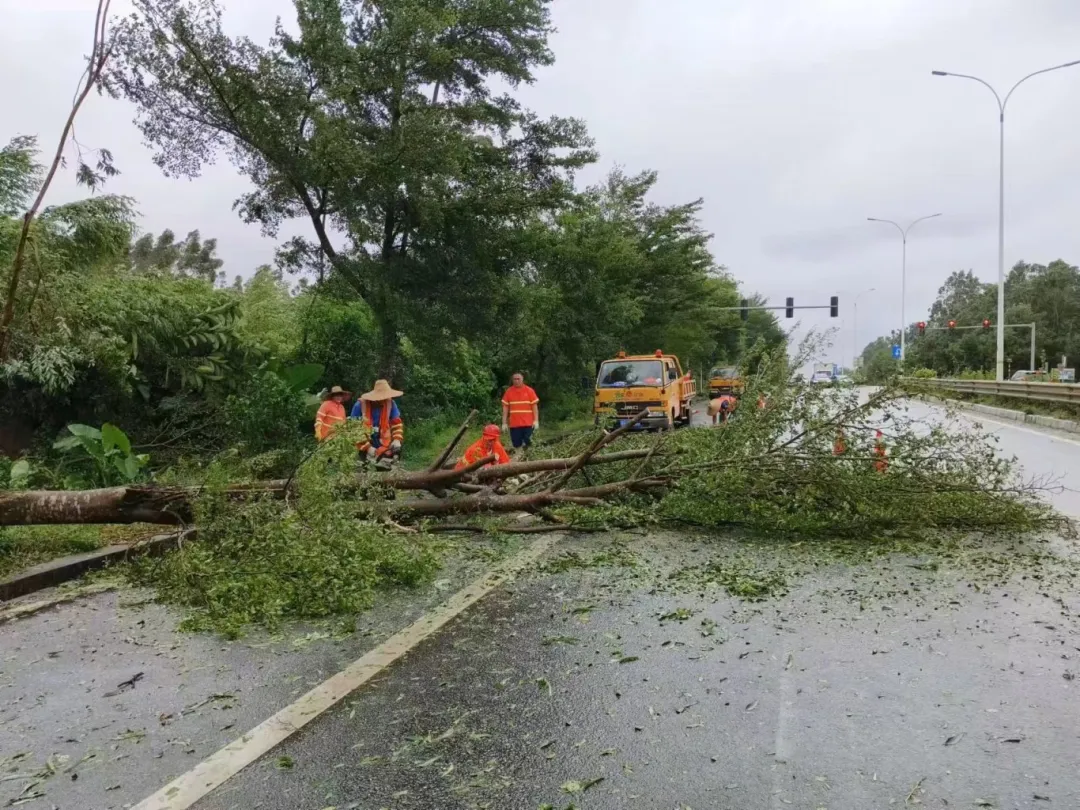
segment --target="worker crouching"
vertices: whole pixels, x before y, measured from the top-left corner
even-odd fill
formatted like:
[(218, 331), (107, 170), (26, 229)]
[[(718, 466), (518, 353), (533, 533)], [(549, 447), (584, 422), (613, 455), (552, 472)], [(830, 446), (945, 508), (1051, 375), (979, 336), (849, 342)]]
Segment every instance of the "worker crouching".
[(469, 466), (489, 456), (494, 456), (495, 460), (483, 466), (487, 467), (509, 463), (510, 459), (500, 440), (501, 430), (496, 424), (489, 424), (483, 430), (481, 438), (469, 446), (455, 466), (456, 470)]
[(353, 407), (351, 414), (352, 419), (361, 419), (368, 432), (367, 437), (356, 445), (359, 452), (363, 454), (369, 462), (388, 462), (398, 459), (401, 453), (404, 435), (403, 421), (395, 398), (402, 396), (403, 392), (393, 389), (387, 380), (381, 379), (376, 381), (373, 389), (361, 395)]
[(708, 415), (711, 417), (713, 425), (726, 423), (733, 413), (737, 405), (737, 400), (734, 396), (724, 395), (710, 400), (707, 410)]

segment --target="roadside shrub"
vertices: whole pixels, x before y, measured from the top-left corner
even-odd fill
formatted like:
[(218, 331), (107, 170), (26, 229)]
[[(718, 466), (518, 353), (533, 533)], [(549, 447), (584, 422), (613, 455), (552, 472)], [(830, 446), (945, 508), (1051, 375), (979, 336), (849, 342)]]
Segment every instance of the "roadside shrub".
[(297, 391), (278, 375), (268, 372), (253, 376), (243, 391), (229, 396), (224, 408), (229, 439), (242, 444), (248, 452), (256, 453), (297, 447), (303, 440), (306, 425), (310, 430), (311, 420), (306, 403), (306, 395), (301, 391)]
[[(222, 494), (229, 475), (223, 467), (207, 472), (207, 493), (196, 505), (200, 539), (165, 557), (137, 562), (129, 571), (135, 582), (157, 586), (160, 599), (191, 609), (182, 626), (191, 630), (214, 630), (236, 638), (251, 624), (273, 630), (288, 620), (348, 616), (368, 608), (379, 590), (412, 586), (430, 578), (437, 568), (437, 558), (423, 538), (394, 532), (381, 523), (358, 518), (357, 504), (367, 500), (384, 501), (376, 476), (366, 491), (355, 492), (355, 430), (345, 430), (304, 464), (297, 474), (299, 496), (287, 503), (266, 498), (240, 504), (226, 502)], [(348, 486), (350, 497), (342, 497)]]

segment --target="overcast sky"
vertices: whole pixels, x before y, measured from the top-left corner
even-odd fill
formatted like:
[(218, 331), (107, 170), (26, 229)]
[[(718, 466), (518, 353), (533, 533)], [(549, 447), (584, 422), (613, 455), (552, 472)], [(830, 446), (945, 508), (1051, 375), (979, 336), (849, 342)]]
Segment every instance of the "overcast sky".
[[(658, 202), (677, 203), (704, 196), (704, 223), (714, 235), (713, 254), (748, 288), (779, 304), (790, 294), (798, 304), (826, 303), (832, 293), (841, 296), (840, 331), (832, 360), (851, 356), (853, 297), (871, 287), (859, 300), (858, 338), (861, 345), (901, 323), (900, 237), (892, 227), (865, 221), (868, 216), (907, 221), (940, 211), (944, 216), (916, 226), (908, 241), (907, 321), (925, 313), (944, 278), (955, 269), (972, 269), (986, 281), (997, 278), (997, 107), (989, 90), (969, 80), (931, 77), (932, 68), (978, 75), (1003, 92), (1029, 72), (1080, 58), (1080, 2), (1071, 0), (555, 0), (554, 15), (559, 31), (551, 43), (558, 61), (521, 95), (539, 113), (579, 116), (587, 121), (603, 159), (581, 179), (595, 182), (614, 165), (660, 171)], [(1009, 102), (1006, 138), (1006, 262), (1080, 261), (1080, 70), (1080, 66), (1032, 79)], [(92, 96), (78, 121), (81, 142), (110, 148), (122, 173), (107, 189), (137, 198), (145, 230), (199, 231), (216, 238), (228, 274), (244, 274), (272, 258), (273, 246), (231, 212), (231, 203), (246, 185), (225, 162), (195, 181), (166, 180), (154, 167), (124, 104)], [(89, 45), (95, 0), (0, 0), (0, 75), (4, 76), (0, 141), (17, 134), (40, 134), (43, 147), (52, 150)], [(277, 14), (292, 17), (289, 0), (228, 0), (228, 27), (264, 42)], [(79, 194), (68, 175), (55, 184), (49, 202), (59, 202)], [(827, 313), (804, 313), (802, 326), (830, 326)]]

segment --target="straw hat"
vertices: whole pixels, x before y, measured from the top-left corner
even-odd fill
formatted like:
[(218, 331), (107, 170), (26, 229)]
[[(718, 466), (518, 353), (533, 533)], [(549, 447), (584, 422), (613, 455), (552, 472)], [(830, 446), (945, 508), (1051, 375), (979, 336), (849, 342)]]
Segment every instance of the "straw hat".
[(324, 399), (329, 399), (335, 395), (340, 394), (344, 394), (348, 398), (352, 399), (353, 393), (344, 389), (340, 386), (335, 385), (325, 394)]
[(368, 401), (379, 401), (391, 399), (402, 396), (403, 392), (393, 389), (386, 379), (380, 379), (375, 382), (373, 389), (361, 395), (361, 399)]

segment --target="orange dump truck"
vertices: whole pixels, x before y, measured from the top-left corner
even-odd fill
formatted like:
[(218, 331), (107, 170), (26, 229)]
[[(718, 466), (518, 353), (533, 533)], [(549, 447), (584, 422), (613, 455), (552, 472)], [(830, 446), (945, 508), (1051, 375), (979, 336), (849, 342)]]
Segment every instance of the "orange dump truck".
[(696, 384), (689, 373), (683, 370), (678, 358), (658, 350), (653, 355), (627, 355), (623, 352), (600, 365), (595, 388), (594, 410), (596, 424), (608, 427), (617, 426), (645, 410), (649, 414), (639, 423), (643, 428), (672, 429), (676, 426), (690, 424), (691, 402), (697, 392)]

